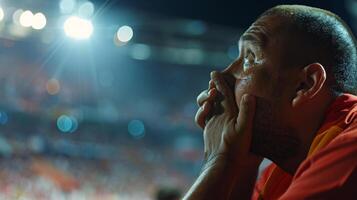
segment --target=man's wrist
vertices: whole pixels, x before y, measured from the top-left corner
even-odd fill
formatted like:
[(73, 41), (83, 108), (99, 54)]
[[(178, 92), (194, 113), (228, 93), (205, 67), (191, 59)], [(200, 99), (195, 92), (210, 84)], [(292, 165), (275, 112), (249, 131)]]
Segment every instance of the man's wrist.
[(214, 196), (213, 194), (220, 194), (223, 196), (219, 196), (219, 199), (233, 199), (230, 197), (250, 197), (258, 172), (259, 165), (255, 166), (241, 165), (237, 165), (237, 162), (232, 160), (224, 154), (220, 154), (208, 158), (202, 169), (200, 177), (204, 177), (209, 178), (209, 182), (206, 186), (214, 183), (215, 192), (207, 196), (201, 192), (200, 194), (206, 198), (203, 199), (218, 199), (216, 198), (210, 198)]
[(254, 161), (251, 160), (247, 162), (247, 161), (242, 159), (240, 160), (233, 158), (227, 154), (216, 154), (218, 155), (210, 156), (207, 159), (207, 160), (203, 166), (202, 171), (206, 169), (206, 168), (215, 167), (225, 168), (225, 169), (234, 171), (241, 170), (246, 171), (251, 170), (249, 171), (254, 171), (258, 170), (259, 167), (262, 159), (260, 158), (254, 158)]
[(220, 155), (218, 155), (213, 157), (209, 157), (203, 167), (201, 172), (199, 176), (196, 180), (194, 184), (183, 199), (186, 200), (201, 200), (222, 199), (229, 199), (230, 194), (235, 182), (234, 176), (230, 175), (227, 169), (228, 164), (226, 158)]
[(248, 163), (242, 163), (245, 161), (238, 161), (234, 159), (232, 159), (228, 156), (224, 154), (219, 154), (208, 158), (202, 169), (202, 173), (204, 173), (211, 170), (211, 171), (215, 171), (217, 173), (221, 173), (220, 176), (225, 177), (229, 180), (233, 182), (238, 181), (236, 180), (242, 178), (244, 179), (251, 175), (252, 176), (256, 176), (256, 175), (258, 171), (260, 162)]

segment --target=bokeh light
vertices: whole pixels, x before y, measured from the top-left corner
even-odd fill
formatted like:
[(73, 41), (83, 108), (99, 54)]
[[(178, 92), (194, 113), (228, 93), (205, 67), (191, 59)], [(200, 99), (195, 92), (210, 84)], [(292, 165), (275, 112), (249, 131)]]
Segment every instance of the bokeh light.
[(57, 120), (57, 125), (58, 129), (62, 132), (66, 132), (65, 133), (70, 131), (72, 127), (72, 122), (71, 118), (66, 115), (61, 115)]
[(58, 80), (53, 78), (54, 79), (50, 79), (46, 84), (46, 88), (47, 92), (51, 95), (53, 95), (57, 94), (60, 90), (60, 84)]
[(3, 20), (5, 15), (4, 12), (3, 8), (1, 6), (0, 8), (0, 21), (2, 21)]
[(37, 135), (35, 135), (31, 137), (29, 141), (29, 148), (31, 148), (31, 150), (37, 153), (43, 153), (46, 148), (46, 144), (45, 140), (41, 137)]
[(95, 8), (93, 3), (89, 1), (82, 3), (78, 10), (78, 14), (80, 17), (87, 18), (91, 17), (94, 13)]
[(20, 25), (22, 25), (24, 27), (30, 27), (32, 25), (33, 19), (34, 16), (32, 12), (28, 10), (25, 11), (21, 14), (19, 19)]
[(69, 37), (80, 40), (87, 39), (92, 35), (93, 31), (93, 26), (91, 21), (77, 17), (78, 16), (71, 16), (66, 20), (64, 24), (64, 28), (65, 34)]
[(193, 21), (192, 21), (186, 24), (185, 31), (186, 29), (187, 33), (194, 35), (200, 35), (204, 34), (207, 30), (207, 27), (205, 23), (201, 21), (195, 20)]
[(61, 132), (66, 133), (72, 133), (77, 130), (78, 126), (78, 122), (75, 117), (66, 115), (61, 115), (57, 120), (57, 127)]
[(76, 1), (74, 0), (61, 0), (59, 4), (60, 10), (61, 13), (64, 14), (69, 14), (73, 12), (76, 6)]
[(182, 53), (181, 59), (177, 61), (186, 64), (192, 64), (194, 65), (201, 64), (204, 59), (204, 52), (200, 49), (184, 49)]
[(72, 119), (72, 126), (70, 132), (72, 133), (76, 131), (78, 127), (78, 121), (75, 117), (71, 116), (70, 117), (71, 121)]
[(128, 131), (131, 136), (137, 139), (141, 138), (145, 136), (145, 127), (143, 122), (139, 120), (133, 120), (129, 122), (128, 127)]
[(123, 42), (127, 42), (131, 40), (133, 36), (133, 29), (129, 26), (125, 26), (127, 25), (120, 27), (117, 32), (117, 37), (119, 41)]
[(37, 13), (33, 16), (32, 27), (32, 28), (38, 30), (42, 29), (46, 26), (47, 20), (44, 14), (42, 13)]
[(144, 60), (148, 59), (151, 55), (151, 50), (150, 46), (149, 46), (145, 44), (134, 44), (133, 46), (132, 44), (130, 55), (131, 53), (131, 57), (138, 60)]
[(15, 11), (12, 16), (13, 22), (14, 24), (19, 25), (20, 25), (20, 18), (22, 14), (24, 11), (21, 9), (19, 9)]

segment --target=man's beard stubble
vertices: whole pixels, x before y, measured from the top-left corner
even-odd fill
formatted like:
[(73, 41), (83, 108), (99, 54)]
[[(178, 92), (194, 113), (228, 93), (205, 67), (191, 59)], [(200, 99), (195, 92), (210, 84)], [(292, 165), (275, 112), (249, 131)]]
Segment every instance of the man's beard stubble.
[(252, 137), (251, 146), (251, 152), (257, 155), (265, 157), (271, 160), (276, 163), (283, 163), (291, 158), (295, 157), (298, 153), (300, 146), (301, 142), (292, 129), (281, 124), (275, 112), (277, 111), (270, 102), (260, 97), (256, 97), (256, 107), (254, 116)]

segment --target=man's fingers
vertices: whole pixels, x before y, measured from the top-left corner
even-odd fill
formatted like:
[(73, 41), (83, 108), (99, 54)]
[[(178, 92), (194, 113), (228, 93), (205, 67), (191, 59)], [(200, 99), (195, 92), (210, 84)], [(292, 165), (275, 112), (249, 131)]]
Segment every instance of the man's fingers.
[(223, 99), (222, 104), (225, 109), (227, 109), (228, 113), (229, 112), (237, 113), (237, 109), (235, 105), (233, 92), (226, 82), (222, 74), (218, 72), (214, 71), (212, 72), (211, 73), (211, 77), (215, 84), (217, 91), (223, 95)]
[(221, 92), (224, 96), (228, 96), (231, 92), (230, 92), (228, 87), (225, 82), (223, 77), (223, 75), (216, 71), (212, 71), (214, 72), (211, 72), (211, 77), (215, 85), (219, 92)]
[(198, 95), (197, 100), (196, 100), (198, 105), (201, 106), (202, 106), (205, 101), (213, 101), (216, 96), (217, 92), (216, 87), (215, 89), (215, 84), (213, 80), (210, 80), (209, 82), (208, 89), (203, 91)]
[(206, 119), (208, 116), (211, 110), (212, 105), (210, 104), (212, 103), (206, 102), (199, 108), (199, 109), (196, 114), (195, 119), (196, 122), (198, 126), (200, 126), (203, 130), (204, 128), (206, 123)]
[(209, 85), (208, 89), (211, 90), (209, 89), (215, 88), (215, 85), (213, 80), (211, 80), (209, 81)]
[(251, 95), (245, 94), (242, 98), (240, 103), (239, 112), (236, 125), (236, 131), (248, 140), (250, 140), (251, 136), (253, 121), (255, 110), (255, 97)]
[(200, 93), (197, 98), (197, 104), (200, 106), (202, 106), (204, 102), (208, 101), (213, 102), (215, 99), (217, 94), (217, 90), (214, 88), (209, 89), (211, 90), (206, 90)]

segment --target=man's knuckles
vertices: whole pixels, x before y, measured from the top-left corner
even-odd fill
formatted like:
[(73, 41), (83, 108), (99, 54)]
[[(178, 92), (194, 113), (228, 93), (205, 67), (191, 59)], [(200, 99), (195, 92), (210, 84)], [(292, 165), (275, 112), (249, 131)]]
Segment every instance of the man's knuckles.
[(217, 90), (214, 88), (213, 88), (209, 90), (205, 90), (200, 93), (197, 98), (197, 103), (200, 107), (201, 106), (207, 101), (214, 101), (217, 95)]

